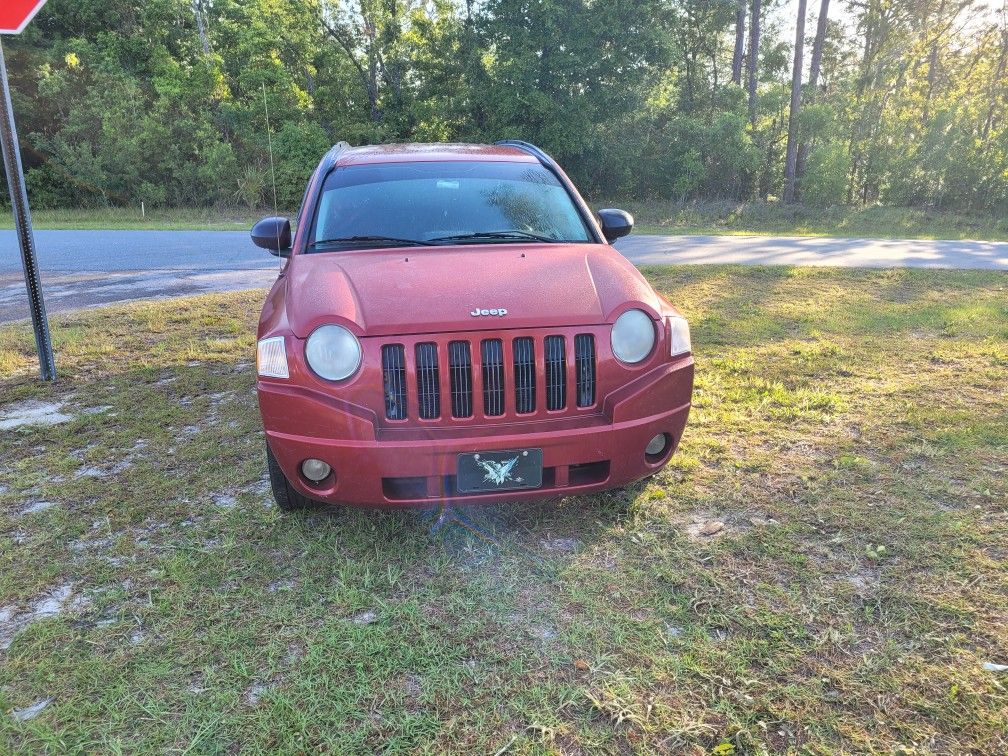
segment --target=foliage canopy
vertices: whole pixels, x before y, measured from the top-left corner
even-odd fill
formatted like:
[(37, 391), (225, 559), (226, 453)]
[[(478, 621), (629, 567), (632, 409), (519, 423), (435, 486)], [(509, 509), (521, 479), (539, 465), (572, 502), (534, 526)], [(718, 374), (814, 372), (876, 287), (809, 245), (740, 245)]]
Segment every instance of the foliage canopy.
[[(591, 194), (631, 194), (643, 199), (766, 198), (781, 193), (792, 43), (778, 21), (781, 3), (763, 2), (754, 117), (751, 121), (745, 88), (731, 80), (737, 9), (748, 7), (734, 0), (126, 0), (51, 0), (24, 34), (7, 44), (32, 201), (38, 206), (271, 204), (264, 98), (269, 102), (280, 205), (296, 207), (304, 181), (329, 143), (527, 138), (553, 153)], [(801, 200), (812, 204), (877, 203), (1002, 212), (1008, 208), (1007, 18), (972, 0), (853, 0), (836, 7), (826, 29), (819, 82), (807, 86), (799, 133), (808, 153), (798, 188)]]

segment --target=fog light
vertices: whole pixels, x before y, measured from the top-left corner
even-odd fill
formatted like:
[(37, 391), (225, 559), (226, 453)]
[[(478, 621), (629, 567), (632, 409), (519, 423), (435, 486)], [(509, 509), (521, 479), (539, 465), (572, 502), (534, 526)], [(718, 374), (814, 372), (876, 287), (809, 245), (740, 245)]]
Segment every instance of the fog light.
[(661, 433), (652, 438), (645, 450), (645, 452), (648, 456), (658, 456), (665, 450), (667, 442), (666, 434)]
[(317, 483), (328, 477), (331, 471), (330, 465), (318, 459), (308, 459), (302, 462), (301, 469), (303, 475), (309, 480)]

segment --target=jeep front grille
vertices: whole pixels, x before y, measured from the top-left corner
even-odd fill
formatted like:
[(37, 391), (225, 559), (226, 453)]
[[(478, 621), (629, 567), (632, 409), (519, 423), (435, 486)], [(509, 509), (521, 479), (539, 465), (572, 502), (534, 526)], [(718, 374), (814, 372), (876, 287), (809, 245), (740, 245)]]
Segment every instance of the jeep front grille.
[(569, 333), (565, 334), (519, 335), (509, 338), (479, 338), (478, 333), (448, 340), (422, 341), (381, 345), (381, 354), (385, 400), (385, 417), (390, 420), (406, 420), (411, 416), (426, 421), (443, 421), (480, 417), (490, 419), (576, 411), (594, 407), (598, 400), (596, 333)]
[(545, 340), (545, 362), (547, 409), (554, 411), (564, 409), (566, 405), (566, 368), (565, 341), (563, 336), (547, 336)]
[(416, 367), (419, 415), (422, 419), (434, 419), (440, 417), (440, 380), (439, 376), (437, 344), (429, 342), (416, 344)]
[(504, 376), (503, 345), (500, 339), (482, 340), (481, 348), (484, 408), (484, 415), (488, 417), (504, 415)]
[(470, 345), (468, 341), (451, 341), (449, 345), (449, 361), (452, 416), (456, 418), (467, 418), (472, 416), (472, 374)]
[(513, 360), (516, 414), (526, 414), (534, 412), (536, 407), (536, 383), (534, 341), (531, 337), (518, 337), (513, 342)]
[(404, 346), (400, 344), (382, 346), (382, 363), (386, 418), (397, 420), (407, 419), (406, 385), (406, 374)]
[(594, 337), (590, 334), (578, 334), (575, 338), (576, 382), (577, 403), (578, 407), (586, 407), (595, 404), (595, 377), (596, 363)]

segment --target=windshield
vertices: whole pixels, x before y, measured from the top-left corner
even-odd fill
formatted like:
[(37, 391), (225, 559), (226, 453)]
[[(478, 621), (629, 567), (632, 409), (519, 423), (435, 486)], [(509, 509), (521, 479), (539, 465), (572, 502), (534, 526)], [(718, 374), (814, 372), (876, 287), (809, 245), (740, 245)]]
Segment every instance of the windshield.
[(391, 163), (341, 167), (331, 172), (323, 185), (308, 245), (308, 252), (383, 246), (407, 246), (437, 244), (547, 242), (591, 242), (591, 237), (571, 197), (554, 174), (538, 163), (448, 161), (444, 162)]

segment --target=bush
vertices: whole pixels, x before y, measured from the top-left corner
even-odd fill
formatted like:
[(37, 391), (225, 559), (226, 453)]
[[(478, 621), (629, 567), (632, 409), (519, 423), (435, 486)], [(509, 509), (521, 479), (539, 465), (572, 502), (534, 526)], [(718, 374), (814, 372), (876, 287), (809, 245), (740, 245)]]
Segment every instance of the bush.
[(799, 194), (802, 202), (809, 205), (820, 206), (838, 205), (844, 203), (850, 166), (849, 155), (842, 144), (830, 143), (810, 152), (806, 167), (806, 172), (799, 185)]
[[(293, 209), (299, 206), (307, 183), (323, 154), (332, 146), (328, 137), (320, 125), (314, 122), (286, 122), (273, 139), (274, 162), (276, 175), (277, 204), (281, 209)], [(272, 200), (272, 188), (266, 192)]]

